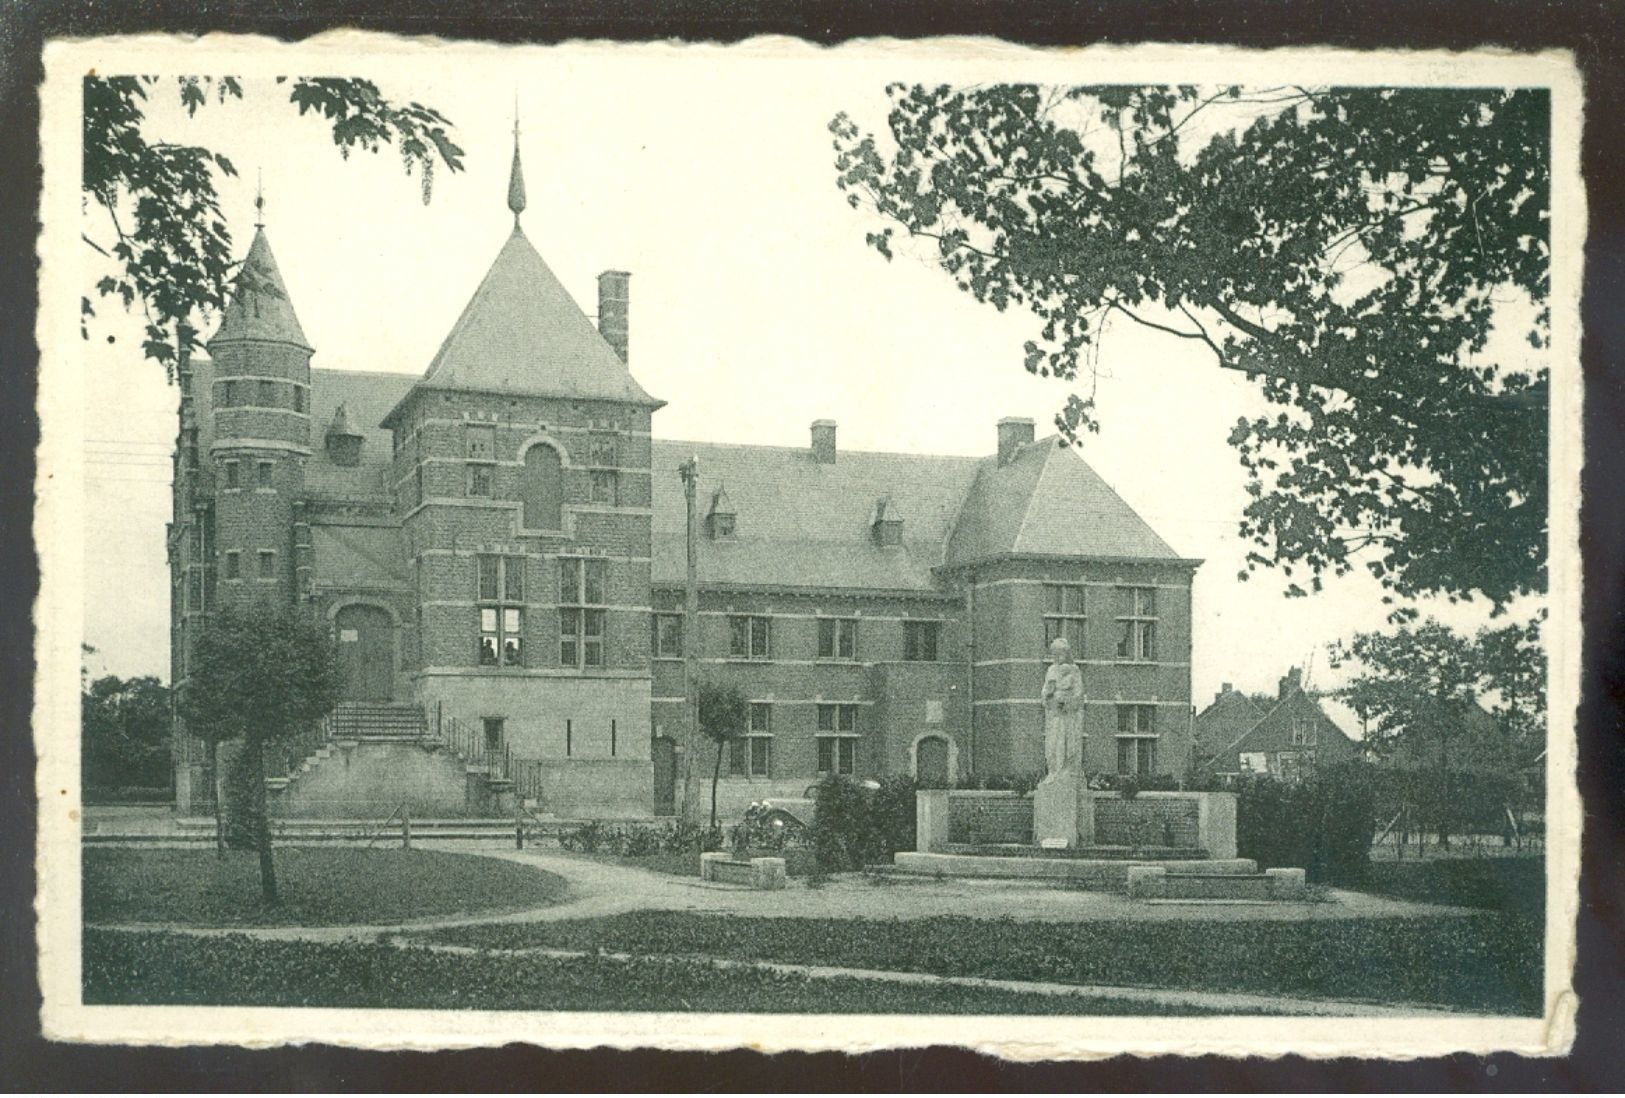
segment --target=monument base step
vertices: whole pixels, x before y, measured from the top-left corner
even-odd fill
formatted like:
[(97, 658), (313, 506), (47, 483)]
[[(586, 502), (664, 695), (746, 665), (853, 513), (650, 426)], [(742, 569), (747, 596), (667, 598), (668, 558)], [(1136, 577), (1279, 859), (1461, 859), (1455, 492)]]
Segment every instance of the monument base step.
[(898, 852), (894, 858), (894, 870), (900, 874), (930, 877), (1007, 879), (1060, 883), (1091, 890), (1120, 891), (1126, 890), (1130, 868), (1141, 866), (1160, 866), (1168, 871), (1221, 876), (1258, 874), (1257, 863), (1250, 859), (1178, 859), (1057, 857), (1055, 851), (1039, 850), (1032, 856), (982, 855), (941, 852)]
[(994, 857), (1072, 859), (1095, 860), (1131, 860), (1139, 862), (1177, 860), (1188, 861), (1209, 859), (1209, 852), (1199, 847), (1179, 847), (1102, 845), (1050, 848), (1029, 844), (1001, 843), (949, 843), (943, 852), (949, 854)]

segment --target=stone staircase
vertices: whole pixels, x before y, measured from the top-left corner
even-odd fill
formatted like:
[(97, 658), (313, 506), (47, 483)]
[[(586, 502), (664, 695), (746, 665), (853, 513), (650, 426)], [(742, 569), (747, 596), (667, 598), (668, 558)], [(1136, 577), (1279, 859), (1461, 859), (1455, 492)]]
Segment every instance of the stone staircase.
[(413, 703), (367, 702), (346, 702), (337, 706), (329, 719), (330, 736), (333, 740), (373, 743), (419, 743), (429, 738), (426, 720), (422, 708)]

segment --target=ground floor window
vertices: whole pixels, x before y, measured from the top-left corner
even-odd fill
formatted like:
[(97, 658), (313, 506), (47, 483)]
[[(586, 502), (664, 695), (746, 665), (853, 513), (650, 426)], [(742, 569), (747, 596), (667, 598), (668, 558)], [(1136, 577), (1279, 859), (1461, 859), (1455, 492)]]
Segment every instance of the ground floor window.
[(1127, 775), (1148, 775), (1156, 772), (1156, 740), (1151, 738), (1120, 738), (1117, 742), (1117, 773)]
[(856, 771), (857, 730), (856, 723), (858, 706), (850, 704), (819, 704), (817, 715), (817, 772), (821, 775), (853, 776)]
[(752, 702), (749, 707), (749, 722), (747, 736), (734, 738), (730, 743), (730, 775), (744, 777), (770, 777), (772, 766), (772, 708), (770, 703)]

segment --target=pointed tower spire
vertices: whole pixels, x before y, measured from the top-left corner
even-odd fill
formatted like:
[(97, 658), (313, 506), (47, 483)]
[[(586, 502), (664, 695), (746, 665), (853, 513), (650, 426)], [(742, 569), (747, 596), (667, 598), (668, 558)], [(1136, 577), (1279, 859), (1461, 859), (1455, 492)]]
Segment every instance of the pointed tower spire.
[(515, 227), (518, 228), (520, 215), (526, 207), (526, 199), (519, 145), (519, 137), (520, 133), (517, 103), (516, 101), (514, 127), (514, 147), (507, 201), (508, 207), (514, 213)]

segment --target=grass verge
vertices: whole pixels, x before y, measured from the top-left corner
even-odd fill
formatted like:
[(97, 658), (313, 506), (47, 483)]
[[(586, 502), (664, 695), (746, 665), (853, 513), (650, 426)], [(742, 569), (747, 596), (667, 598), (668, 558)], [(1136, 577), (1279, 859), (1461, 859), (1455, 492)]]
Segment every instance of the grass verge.
[(880, 981), (725, 968), (703, 961), (674, 958), (621, 960), (597, 957), (574, 959), (453, 954), (383, 943), (263, 941), (240, 935), (203, 938), (168, 932), (90, 930), (84, 936), (84, 1000), (90, 1004), (210, 1005), (561, 1011), (689, 1011), (767, 1013), (839, 1013), (1139, 1015), (1211, 1013), (1118, 1000), (1027, 994), (990, 989), (901, 985)]
[(91, 847), (83, 851), (83, 912), (86, 922), (155, 923), (208, 926), (394, 923), (410, 919), (512, 910), (553, 905), (565, 897), (569, 888), (562, 878), (529, 866), (471, 855), (419, 850), (340, 848), (286, 848), (274, 853), (282, 903), (274, 909), (262, 905), (257, 854), (231, 850), (221, 859), (214, 851)]
[(596, 919), (454, 928), (422, 934), (428, 940), (490, 948), (552, 947), (749, 959), (967, 976), (1287, 995), (1378, 1002), (1411, 1002), (1477, 1012), (1537, 1015), (1541, 1012), (1541, 941), (1537, 924), (1500, 913), (1455, 917), (1292, 921), (1109, 921), (1054, 923), (947, 916), (923, 919), (754, 918), (671, 912), (637, 912)]

